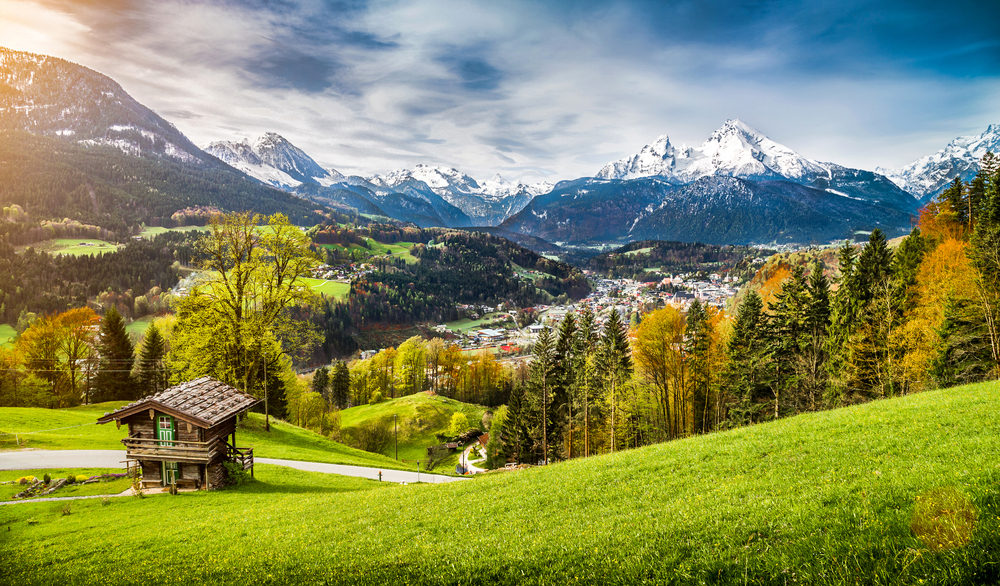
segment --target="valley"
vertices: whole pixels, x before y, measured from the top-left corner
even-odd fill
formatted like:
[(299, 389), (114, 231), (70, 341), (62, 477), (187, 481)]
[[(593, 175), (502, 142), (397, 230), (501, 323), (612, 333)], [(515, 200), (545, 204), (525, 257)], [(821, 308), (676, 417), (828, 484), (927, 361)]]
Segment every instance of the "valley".
[[(673, 113), (637, 121), (633, 112), (585, 102), (611, 82), (600, 77), (636, 56), (586, 65), (587, 90), (561, 96), (558, 111), (577, 98), (586, 116), (525, 108), (517, 76), (501, 73), (501, 45), (424, 45), (410, 72), (392, 71), (390, 56), (412, 40), (353, 31), (316, 17), (317, 31), (299, 22), (296, 40), (334, 34), (341, 44), (307, 55), (237, 19), (225, 21), (257, 38), (239, 55), (211, 55), (212, 34), (192, 46), (200, 75), (226, 61), (243, 63), (241, 72), (195, 87), (176, 104), (155, 111), (129, 94), (160, 100), (150, 78), (133, 72), (120, 81), (63, 58), (0, 47), (0, 532), (0, 583), (497, 584), (988, 584), (1000, 580), (1000, 468), (995, 420), (1000, 372), (1000, 124), (952, 139), (943, 149), (906, 164), (873, 165), (885, 144), (850, 144), (846, 121), (796, 126), (743, 101), (733, 110), (760, 117), (776, 139), (716, 106), (694, 124), (665, 89), (620, 82)], [(226, 101), (202, 101), (201, 90), (253, 81), (261, 93), (232, 91)], [(675, 143), (710, 120), (725, 120), (697, 146)], [(214, 10), (233, 17), (232, 6), (188, 7), (192, 23)], [(657, 66), (688, 54), (649, 52), (642, 59)], [(347, 20), (385, 7), (336, 7)], [(421, 75), (434, 82), (418, 91), (397, 91)], [(70, 500), (39, 500), (56, 479), (60, 493)], [(261, 96), (251, 116), (234, 121), (234, 113)], [(89, 449), (100, 462), (66, 460)], [(598, 20), (614, 26), (617, 4)], [(796, 110), (765, 94), (771, 108)]]

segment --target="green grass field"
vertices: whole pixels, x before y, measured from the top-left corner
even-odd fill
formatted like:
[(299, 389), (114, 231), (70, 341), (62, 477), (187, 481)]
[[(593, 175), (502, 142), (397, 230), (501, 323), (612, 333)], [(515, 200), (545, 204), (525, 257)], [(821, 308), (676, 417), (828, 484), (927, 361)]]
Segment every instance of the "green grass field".
[[(30, 448), (51, 450), (74, 449), (98, 449), (125, 450), (120, 440), (127, 435), (127, 429), (117, 429), (114, 424), (96, 425), (96, 418), (127, 403), (111, 402), (59, 410), (36, 408), (0, 408), (0, 449)], [(283, 421), (272, 420), (271, 432), (264, 431), (264, 418), (262, 414), (250, 413), (237, 430), (236, 444), (241, 447), (253, 447), (255, 456), (260, 457), (409, 470), (411, 466), (397, 462), (393, 459), (348, 447)]]
[(7, 346), (12, 346), (15, 338), (17, 334), (16, 329), (8, 324), (0, 324), (0, 347)]
[[(464, 403), (441, 396), (424, 393), (419, 393), (371, 405), (362, 405), (341, 411), (341, 430), (379, 421), (392, 427), (393, 415), (397, 415), (399, 446), (399, 459), (426, 459), (428, 447), (442, 443), (434, 434), (447, 433), (453, 414), (461, 412), (465, 414), (471, 427), (481, 427), (481, 421), (486, 407)], [(446, 472), (452, 471), (459, 456), (456, 455), (435, 467), (435, 471)], [(385, 455), (394, 457), (394, 446), (391, 445)]]
[(126, 326), (126, 330), (129, 334), (134, 343), (141, 339), (149, 325), (157, 317), (150, 315), (133, 321)]
[(145, 227), (139, 235), (144, 238), (151, 239), (160, 234), (168, 232), (207, 232), (211, 229), (207, 226), (185, 226), (181, 227), (170, 228), (158, 227)]
[(6, 526), (0, 549), (8, 584), (145, 584), (161, 582), (267, 584), (568, 584), (995, 584), (1000, 578), (996, 554), (1000, 549), (1000, 427), (1000, 387), (992, 382), (909, 396), (540, 468), (490, 475), (472, 482), (365, 490), (375, 482), (319, 477), (261, 467), (259, 484), (243, 489), (116, 500), (106, 507), (95, 501), (75, 501), (71, 515), (62, 515), (60, 502), (0, 506), (0, 526)]
[[(70, 255), (74, 256), (93, 255), (100, 255), (109, 252), (114, 252), (119, 248), (118, 245), (103, 240), (80, 238), (69, 238), (65, 239), (50, 239), (30, 245), (38, 252), (46, 252), (50, 254)], [(28, 247), (18, 247), (18, 250), (22, 250)]]
[(467, 332), (476, 329), (481, 329), (485, 324), (493, 321), (499, 317), (507, 314), (500, 312), (494, 312), (486, 315), (479, 319), (474, 320), (467, 318), (444, 323), (450, 330), (462, 332)]
[(303, 278), (304, 282), (313, 289), (314, 292), (330, 297), (338, 299), (345, 299), (349, 293), (350, 289), (350, 284), (329, 280), (309, 278)]

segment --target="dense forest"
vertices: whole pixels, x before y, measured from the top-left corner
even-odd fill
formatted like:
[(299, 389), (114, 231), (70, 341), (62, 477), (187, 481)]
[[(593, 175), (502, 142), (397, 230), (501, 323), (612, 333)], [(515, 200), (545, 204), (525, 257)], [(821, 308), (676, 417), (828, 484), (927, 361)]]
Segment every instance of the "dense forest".
[(18, 325), (22, 331), (30, 314), (47, 314), (61, 312), (95, 302), (105, 309), (115, 304), (126, 317), (139, 317), (135, 309), (144, 307), (143, 302), (136, 306), (135, 301), (153, 289), (168, 290), (178, 283), (180, 260), (190, 258), (194, 236), (183, 233), (164, 233), (151, 240), (131, 240), (121, 249), (101, 255), (86, 256), (52, 255), (29, 248), (16, 254), (13, 246), (0, 239), (0, 323)]
[[(580, 271), (566, 264), (550, 260), (501, 238), (482, 233), (468, 233), (456, 231), (433, 231), (433, 243), (415, 245), (410, 252), (418, 261), (408, 264), (401, 259), (375, 259), (375, 270), (352, 281), (349, 302), (353, 321), (361, 327), (369, 323), (384, 322), (432, 321), (439, 322), (458, 319), (456, 304), (477, 304), (494, 305), (505, 303), (521, 307), (560, 298), (564, 300), (581, 298), (589, 292), (590, 286)], [(513, 265), (543, 273), (543, 277), (534, 280), (518, 275)]]
[(0, 202), (4, 206), (19, 205), (33, 221), (71, 219), (105, 228), (124, 238), (139, 223), (172, 227), (185, 219), (172, 217), (180, 210), (202, 207), (233, 211), (252, 209), (264, 213), (284, 212), (296, 224), (313, 225), (322, 218), (314, 210), (317, 205), (256, 182), (220, 163), (184, 163), (171, 158), (158, 156), (140, 157), (129, 156), (110, 146), (84, 146), (18, 131), (0, 131)]
[(741, 278), (752, 276), (754, 259), (767, 257), (775, 254), (773, 250), (747, 246), (718, 245), (652, 240), (646, 240), (631, 243), (615, 250), (589, 259), (586, 266), (590, 269), (613, 278), (632, 278), (639, 281), (658, 280), (668, 275), (699, 273), (723, 273)]

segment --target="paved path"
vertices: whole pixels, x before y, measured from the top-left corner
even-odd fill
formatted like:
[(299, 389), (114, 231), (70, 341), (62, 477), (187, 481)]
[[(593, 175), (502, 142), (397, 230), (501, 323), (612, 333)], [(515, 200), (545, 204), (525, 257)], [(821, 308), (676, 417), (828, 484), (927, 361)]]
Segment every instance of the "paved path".
[[(59, 468), (124, 468), (125, 452), (118, 450), (20, 450), (14, 451), (0, 452), (0, 470), (17, 470)], [(255, 458), (255, 463), (278, 465), (308, 471), (320, 472), (373, 479), (378, 481), (380, 469), (376, 468), (267, 458)], [(382, 469), (382, 480), (387, 482), (408, 483), (418, 482), (431, 483), (441, 483), (461, 480), (465, 478), (397, 470)]]

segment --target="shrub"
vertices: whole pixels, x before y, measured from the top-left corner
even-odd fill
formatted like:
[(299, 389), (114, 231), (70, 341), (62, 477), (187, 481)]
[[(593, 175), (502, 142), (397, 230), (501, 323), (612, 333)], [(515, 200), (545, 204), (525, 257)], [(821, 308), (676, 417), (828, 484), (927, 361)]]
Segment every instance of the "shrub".
[(76, 476), (71, 474), (66, 477), (66, 482), (67, 484), (71, 484), (75, 482), (76, 480)]
[(76, 482), (77, 482), (81, 483), (86, 481), (90, 478), (89, 477), (85, 475), (77, 475), (75, 478)]
[(43, 477), (43, 481), (45, 485), (49, 485), (51, 481), (51, 476), (47, 473), (45, 473)]
[(233, 462), (224, 462), (224, 466), (226, 473), (226, 484), (232, 486), (240, 486), (249, 483), (251, 480), (251, 475), (238, 464)]

